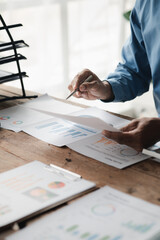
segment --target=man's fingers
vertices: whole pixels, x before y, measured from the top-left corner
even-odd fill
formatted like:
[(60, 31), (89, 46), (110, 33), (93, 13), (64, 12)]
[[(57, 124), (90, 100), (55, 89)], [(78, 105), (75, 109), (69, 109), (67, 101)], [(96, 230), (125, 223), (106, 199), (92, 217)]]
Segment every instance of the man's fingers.
[(129, 146), (133, 148), (138, 152), (141, 152), (144, 147), (142, 143), (138, 140), (140, 139), (136, 137), (134, 131), (132, 133), (128, 132), (112, 132), (105, 130), (103, 130), (102, 134), (108, 138), (111, 139), (120, 144), (123, 144)]
[(133, 142), (133, 138), (134, 138), (133, 134), (125, 132), (113, 132), (105, 130), (103, 130), (102, 134), (108, 138), (109, 138), (119, 143), (120, 144), (124, 144), (130, 146), (132, 146)]
[(69, 84), (68, 86), (68, 90), (73, 91), (73, 88), (72, 84)]
[(126, 141), (126, 136), (123, 135), (126, 135), (122, 132), (112, 132), (105, 130), (103, 130), (102, 134), (108, 138), (109, 138), (119, 143), (120, 144), (124, 144)]
[(84, 70), (77, 74), (73, 80), (72, 82), (73, 88), (74, 89), (78, 88), (81, 84), (82, 83), (91, 75), (93, 75), (93, 73), (88, 69), (84, 69)]
[(93, 95), (86, 91), (86, 92), (81, 93), (81, 95), (84, 99), (91, 100), (96, 100), (97, 98), (97, 97)]
[(122, 128), (121, 129), (122, 132), (128, 132), (132, 131), (137, 128), (138, 122), (137, 120), (135, 120), (131, 121), (127, 126), (125, 126)]
[(97, 81), (91, 81), (93, 82), (89, 82), (85, 83), (84, 81), (84, 83), (80, 85), (79, 90), (82, 91), (88, 91), (93, 90), (91, 91), (96, 91)]

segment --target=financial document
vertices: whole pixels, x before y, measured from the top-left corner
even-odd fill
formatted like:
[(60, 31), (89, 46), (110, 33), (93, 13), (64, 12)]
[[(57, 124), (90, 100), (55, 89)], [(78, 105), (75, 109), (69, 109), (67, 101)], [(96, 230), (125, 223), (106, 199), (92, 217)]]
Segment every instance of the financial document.
[(33, 108), (39, 110), (44, 110), (56, 113), (60, 113), (67, 114), (78, 111), (82, 110), (83, 108), (78, 106), (58, 100), (54, 99), (47, 94), (45, 94), (33, 100), (27, 102), (23, 104), (22, 103), (23, 107), (29, 108)]
[(118, 118), (119, 122), (112, 118), (111, 119), (111, 114), (97, 108), (91, 107), (93, 108), (87, 108), (76, 112), (69, 115), (59, 114), (51, 112), (45, 111), (41, 111), (42, 114), (46, 113), (51, 117), (55, 116), (54, 118), (44, 121), (33, 124), (23, 128), (23, 131), (37, 138), (57, 146), (61, 146), (69, 144), (79, 140), (81, 140), (94, 135), (101, 132), (104, 128), (112, 131), (120, 131), (115, 127), (120, 126), (117, 124), (126, 124), (126, 120), (122, 121), (122, 119)]
[(36, 214), (59, 205), (69, 200), (95, 186), (95, 184), (76, 176), (74, 173), (63, 172), (63, 169), (57, 170), (57, 166), (52, 167), (38, 161), (32, 161), (32, 162), (0, 174), (0, 228), (4, 227), (8, 225), (29, 217)]
[(38, 99), (31, 100), (26, 103), (14, 106), (15, 107), (5, 108), (7, 109), (0, 110), (0, 119), (1, 127), (7, 129), (17, 132), (22, 131), (25, 126), (40, 122), (40, 121), (44, 121), (52, 118), (52, 116), (46, 114), (39, 111), (32, 110), (33, 106), (35, 110), (44, 110), (51, 111), (55, 113), (60, 113), (67, 114), (81, 110), (82, 108), (66, 103), (56, 100), (55, 100), (46, 94), (36, 98)]
[(22, 131), (23, 127), (24, 127), (31, 124), (39, 122), (39, 120), (43, 121), (51, 118), (51, 117), (43, 113), (35, 111), (31, 109), (22, 107), (21, 105), (16, 105), (18, 106), (11, 107), (0, 111), (0, 119), (1, 127), (3, 128), (17, 132)]
[(98, 130), (84, 126), (68, 121), (61, 119), (53, 118), (48, 120), (40, 122), (37, 123), (23, 128), (23, 131), (29, 134), (30, 135), (35, 137), (50, 144), (61, 147), (67, 144), (72, 143), (76, 141), (81, 139), (81, 140), (89, 136), (92, 136), (99, 132)]
[(141, 161), (148, 158), (148, 156), (144, 154), (138, 152), (132, 148), (129, 147), (125, 145), (119, 144), (112, 140), (107, 138), (103, 135), (99, 133), (95, 135), (79, 141), (74, 142), (70, 144), (67, 144), (68, 147), (73, 150), (84, 155), (109, 165), (112, 166), (122, 169), (126, 167)]
[(93, 107), (82, 109), (73, 105), (56, 100), (53, 99), (47, 95), (43, 95), (43, 96), (23, 104), (0, 111), (0, 118), (1, 126), (8, 129), (16, 131), (22, 131), (36, 138), (59, 147), (66, 145), (70, 148), (84, 155), (95, 159), (104, 163), (121, 169), (130, 165), (148, 158), (148, 156), (137, 152), (131, 148), (124, 145), (120, 145), (112, 141), (101, 135), (102, 130), (106, 129), (110, 131), (119, 131), (120, 128), (128, 124), (129, 121), (116, 116), (98, 108)]
[(84, 197), (65, 207), (44, 217), (22, 230), (6, 238), (6, 240), (42, 240), (46, 239), (59, 240), (79, 240), (83, 239), (88, 240), (149, 240), (160, 239), (160, 210), (159, 206), (154, 205), (121, 192), (106, 186), (85, 196)]

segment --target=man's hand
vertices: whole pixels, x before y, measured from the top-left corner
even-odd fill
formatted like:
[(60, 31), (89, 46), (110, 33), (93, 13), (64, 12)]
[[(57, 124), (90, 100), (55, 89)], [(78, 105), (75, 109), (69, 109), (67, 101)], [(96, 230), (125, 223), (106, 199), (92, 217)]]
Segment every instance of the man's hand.
[[(94, 100), (98, 99), (105, 100), (113, 100), (114, 98), (114, 97), (111, 86), (110, 85), (106, 80), (106, 82), (102, 82), (94, 73), (87, 69), (84, 70), (75, 76), (68, 88), (71, 92), (75, 90), (77, 88), (79, 88), (79, 91), (78, 91), (73, 95), (78, 98), (83, 98), (89, 100)], [(93, 77), (92, 81), (82, 83), (86, 78), (90, 76), (91, 74)]]
[(108, 138), (112, 139), (119, 143), (120, 144), (124, 144), (129, 146), (140, 152), (144, 149), (142, 148), (147, 148), (151, 146), (157, 142), (160, 141), (160, 118), (140, 118), (142, 119), (137, 119), (130, 122), (127, 126), (122, 128), (120, 132), (112, 132), (105, 130), (101, 133), (104, 135)]

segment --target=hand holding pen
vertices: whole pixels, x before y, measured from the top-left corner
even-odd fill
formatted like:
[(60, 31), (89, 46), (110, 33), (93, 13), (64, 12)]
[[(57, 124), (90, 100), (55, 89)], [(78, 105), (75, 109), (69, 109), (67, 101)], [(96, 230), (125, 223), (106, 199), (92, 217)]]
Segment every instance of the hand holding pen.
[[(85, 82), (90, 82), (93, 78), (93, 77), (91, 74), (90, 76), (83, 80), (80, 85), (84, 83)], [(67, 100), (68, 99), (78, 91), (79, 91), (79, 87), (81, 86), (78, 87), (73, 91), (71, 93), (66, 99)]]
[(70, 96), (74, 95), (74, 97), (79, 98), (83, 98), (89, 100), (94, 100), (98, 99), (107, 100), (112, 100), (113, 96), (112, 90), (108, 82), (101, 81), (97, 76), (97, 75), (87, 69), (84, 70), (78, 74), (77, 74), (68, 87), (68, 88), (71, 92), (71, 93), (67, 98), (67, 100)]

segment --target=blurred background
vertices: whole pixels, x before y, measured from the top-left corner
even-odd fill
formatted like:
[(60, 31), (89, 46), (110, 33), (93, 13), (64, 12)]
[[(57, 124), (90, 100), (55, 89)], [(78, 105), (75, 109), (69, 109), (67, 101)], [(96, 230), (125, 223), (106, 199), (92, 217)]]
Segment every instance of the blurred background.
[[(30, 78), (24, 79), (24, 84), (26, 89), (42, 93), (47, 93), (55, 97), (64, 98), (69, 94), (67, 87), (69, 83), (77, 73), (87, 67), (94, 72), (103, 80), (109, 73), (113, 71), (121, 60), (121, 48), (128, 37), (130, 33), (129, 21), (124, 18), (123, 14), (134, 7), (135, 0), (1, 0), (0, 5), (1, 13), (7, 24), (22, 23), (23, 27), (10, 30), (15, 40), (22, 39), (29, 44), (30, 48), (25, 48), (18, 51), (27, 57), (27, 61), (21, 61), (21, 66), (22, 70), (26, 71)], [(96, 106), (102, 109), (134, 117), (151, 116), (157, 116), (154, 105), (152, 95), (152, 85), (149, 92), (131, 101), (123, 103), (103, 103), (99, 100), (95, 101), (86, 101), (82, 99), (76, 99), (72, 96), (71, 101), (75, 101), (92, 106)], [(14, 72), (14, 67), (12, 63), (3, 66), (3, 70)], [(7, 41), (7, 36), (1, 30), (0, 35), (0, 41)], [(20, 87), (19, 81), (7, 83), (12, 86)]]

